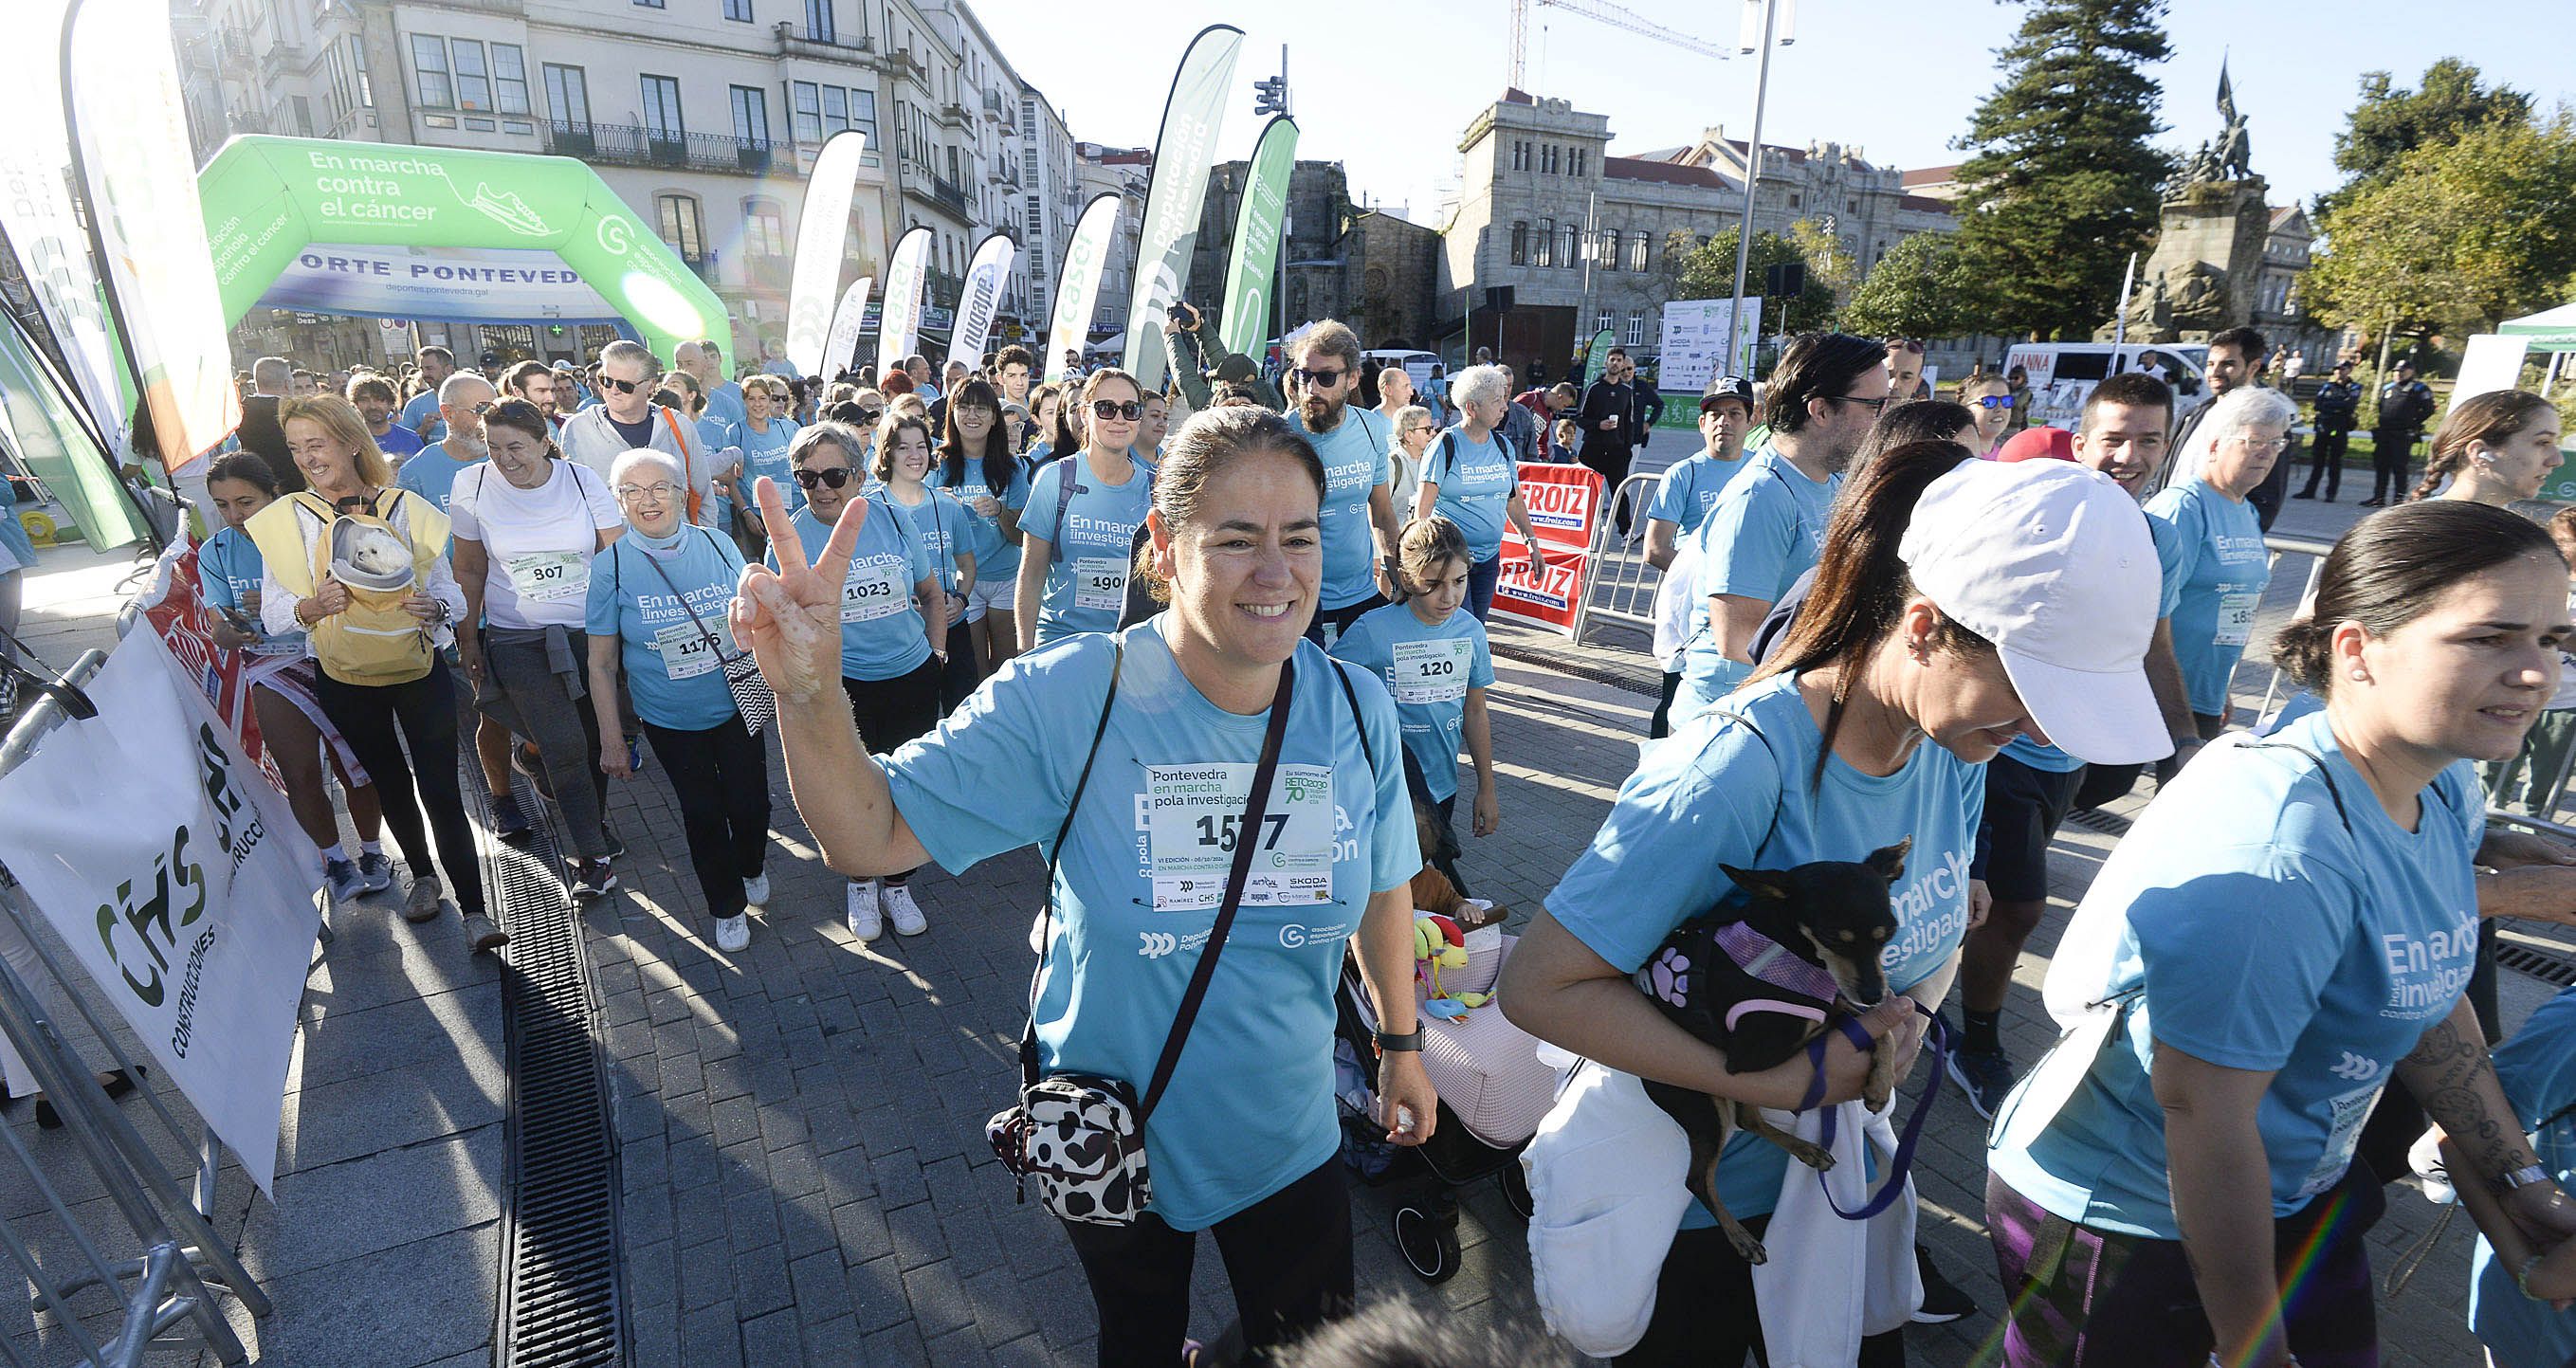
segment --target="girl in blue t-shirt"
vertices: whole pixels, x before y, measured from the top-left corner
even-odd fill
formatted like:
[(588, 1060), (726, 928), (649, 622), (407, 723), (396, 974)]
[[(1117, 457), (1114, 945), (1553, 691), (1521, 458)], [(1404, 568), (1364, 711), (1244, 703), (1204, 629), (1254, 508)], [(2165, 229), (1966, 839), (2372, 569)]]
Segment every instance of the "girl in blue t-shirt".
[(1079, 404), (1089, 413), (1084, 444), (1070, 456), (1048, 462), (1031, 478), (1015, 599), (1019, 649), (1028, 650), (1074, 633), (1114, 630), (1127, 601), (1127, 579), (1136, 530), (1145, 520), (1152, 496), (1153, 467), (1134, 458), (1131, 450), (1144, 415), (1141, 386), (1124, 370), (1106, 368), (1092, 373), (1081, 388)]
[(952, 398), (946, 410), (947, 427), (929, 483), (959, 499), (978, 524), (973, 540), (977, 571), (965, 595), (967, 634), (979, 652), (979, 674), (996, 668), (1018, 651), (1014, 594), (1021, 558), (1019, 524), (1029, 497), (1028, 477), (1012, 448), (997, 396), (985, 382), (970, 379)]
[[(947, 603), (926, 544), (911, 532), (907, 518), (880, 498), (861, 496), (863, 438), (848, 425), (826, 421), (801, 430), (789, 456), (809, 502), (791, 518), (805, 555), (821, 556), (845, 510), (855, 507), (856, 539), (846, 556), (838, 607), (839, 676), (860, 734), (870, 749), (885, 753), (930, 730), (939, 718), (939, 680), (945, 643)], [(888, 919), (902, 936), (922, 934), (928, 923), (908, 889), (910, 869), (847, 881), (845, 922), (860, 943), (879, 938)], [(924, 420), (897, 413), (882, 421), (882, 437), (906, 430), (927, 434)], [(784, 561), (774, 533), (767, 563), (773, 571)], [(776, 527), (763, 500), (764, 522)]]
[(925, 485), (932, 461), (928, 423), (906, 416), (885, 424), (870, 467), (882, 486), (878, 496), (905, 515), (911, 531), (926, 549), (941, 587), (947, 627), (934, 635), (944, 648), (939, 701), (942, 713), (964, 700), (982, 678), (974, 635), (966, 620), (975, 590), (984, 571), (979, 552), (983, 550), (982, 525), (954, 495)]
[(1499, 366), (1476, 366), (1460, 372), (1450, 388), (1461, 415), (1458, 425), (1442, 433), (1426, 448), (1412, 516), (1419, 519), (1437, 513), (1456, 524), (1464, 534), (1471, 560), (1467, 605), (1478, 622), (1488, 621), (1501, 566), (1501, 541), (1507, 518), (1523, 537), (1532, 582), (1543, 585), (1547, 572), (1517, 479), (1517, 454), (1496, 430), (1510, 404), (1508, 375)]
[[(1049, 940), (1030, 1021), (1038, 1072), (1103, 1075), (1146, 1090), (1201, 956), (1221, 953), (1159, 1103), (1141, 1120), (1150, 1194), (1142, 1217), (1123, 1225), (1063, 1222), (1098, 1306), (1100, 1362), (1161, 1365), (1184, 1354), (1195, 1233), (1208, 1231), (1222, 1250), (1252, 1354), (1298, 1338), (1349, 1306), (1354, 1283), (1347, 1182), (1334, 1106), (1334, 990), (1352, 937), (1377, 1009), (1387, 1139), (1419, 1144), (1437, 1127), (1436, 1099), (1420, 1062), (1409, 881), (1422, 865), (1398, 764), (1395, 707), (1373, 676), (1337, 665), (1301, 635), (1317, 599), (1323, 469), (1277, 414), (1243, 406), (1200, 413), (1173, 435), (1147, 565), (1169, 610), (1118, 634), (1076, 634), (1013, 659), (937, 732), (871, 762), (827, 686), (832, 660), (811, 629), (835, 611), (837, 567), (858, 538), (846, 519), (808, 572), (796, 528), (767, 496), (763, 510), (794, 571), (746, 575), (735, 624), (778, 686), (783, 742), (793, 771), (832, 776), (796, 792), (806, 824), (834, 867), (893, 870), (933, 858), (954, 871), (1034, 842), (1050, 857)], [(1229, 935), (1214, 936), (1239, 834), (1266, 857), (1241, 886)], [(1264, 751), (1276, 765), (1259, 822), (1244, 823)]]
[(793, 465), (788, 452), (801, 426), (786, 414), (791, 401), (785, 382), (776, 376), (756, 375), (742, 381), (746, 419), (734, 432), (734, 444), (741, 448), (742, 486), (747, 489), (750, 481), (766, 477), (779, 484), (788, 499), (791, 511), (804, 507), (807, 498), (802, 484), (792, 478)]
[[(1378, 673), (1395, 698), (1405, 753), (1406, 780), (1416, 800), (1435, 811), (1441, 832), (1451, 832), (1462, 736), (1478, 777), (1471, 817), (1474, 836), (1487, 837), (1499, 829), (1499, 809), (1486, 696), (1495, 679), (1485, 629), (1472, 615), (1457, 612), (1466, 596), (1470, 562), (1464, 536), (1450, 520), (1438, 516), (1409, 523), (1399, 539), (1400, 600), (1362, 615), (1337, 640), (1330, 654)], [(1456, 883), (1455, 859), (1445, 852), (1425, 852)]]
[(585, 615), (590, 700), (602, 739), (600, 766), (614, 778), (631, 778), (617, 683), (621, 668), (638, 718), (678, 802), (690, 861), (712, 920), (716, 947), (730, 954), (749, 945), (748, 907), (765, 905), (769, 886), (764, 871), (770, 808), (765, 743), (748, 727), (726, 679), (725, 662), (737, 654), (725, 616), (744, 562), (730, 537), (685, 522), (686, 483), (680, 468), (662, 452), (640, 448), (618, 458), (608, 478), (629, 530), (594, 559), (588, 581)]
[(1992, 1147), (1986, 1208), (2010, 1307), (2004, 1359), (2015, 1368), (2083, 1361), (2116, 1344), (2125, 1363), (2376, 1363), (2373, 1286), (2364, 1235), (2381, 1208), (2380, 1179), (2353, 1159), (2367, 1119), (2394, 1078), (2465, 1151), (2454, 1185), (2506, 1184), (2512, 1219), (2532, 1231), (2576, 1232), (2576, 1211), (2535, 1157), (2488, 1068), (2482, 1033), (2462, 990), (2474, 972), (2484, 814), (2469, 760), (2509, 757), (2548, 696), (2567, 626), (2565, 564), (2540, 528), (2502, 509), (2443, 503), (2390, 509), (2357, 525), (2329, 555), (2312, 610), (2276, 637), (2274, 659), (2326, 705), (2264, 737), (2206, 748), (2123, 840), (2091, 887), (2053, 958), (2045, 996), (2068, 1036), (2002, 1106)]
[[(262, 629), (260, 611), (264, 559), (243, 524), (279, 496), (274, 470), (255, 454), (235, 453), (214, 460), (207, 474), (207, 491), (223, 525), (197, 549), (197, 564), (210, 635), (218, 647), (243, 654), (242, 671), (252, 686), (252, 702), (265, 747), (275, 763), (297, 823), (322, 853), (324, 879), (336, 903), (392, 887), (392, 868), (381, 847), (381, 811), (374, 786), (313, 695), (314, 671), (303, 632), (271, 636)], [(325, 747), (345, 794), (361, 847), (354, 856), (345, 850), (321, 769)]]
[(2269, 558), (2257, 512), (2247, 498), (2277, 462), (2297, 410), (2279, 391), (2248, 387), (2217, 400), (2193, 437), (2198, 467), (2190, 478), (2160, 491), (2145, 503), (2146, 514), (2164, 525), (2158, 537), (2164, 592), (2162, 607), (2197, 727), (2204, 740), (2217, 737), (2230, 711), (2229, 683), (2250, 639), (2255, 612), (2270, 578)]
[[(1641, 1077), (1772, 1108), (1802, 1107), (1812, 1082), (1830, 1104), (1856, 1099), (1867, 1059), (1830, 1031), (1820, 1080), (1803, 1056), (1767, 1072), (1732, 1072), (1722, 1051), (1674, 1026), (1630, 980), (1676, 927), (1736, 896), (1724, 866), (1777, 870), (1819, 860), (1856, 861), (1910, 836), (1912, 844), (1890, 893), (1899, 928), (1877, 955), (1892, 994), (1859, 1023), (1896, 1046), (1901, 1078), (1921, 1041), (1916, 1004), (1934, 1009), (1949, 990), (1963, 937), (1984, 899), (1968, 873), (1984, 792), (1982, 764), (2017, 733), (2040, 728), (2077, 752), (2114, 762), (2138, 757), (2130, 734), (2161, 736), (2142, 662), (2153, 633), (2154, 587), (2123, 567), (2152, 555), (2147, 527), (2132, 501), (2105, 477), (2069, 466), (2040, 472), (1967, 461), (1919, 495), (1852, 507), (1848, 535), (1827, 544), (1817, 589), (1779, 649), (1752, 681), (1649, 748), (1593, 842), (1547, 899), (1504, 969), (1498, 997), (1516, 1024), (1587, 1059), (1557, 1105), (1579, 1109), (1644, 1103)], [(1566, 1279), (1583, 1324), (1633, 1326), (1651, 1301), (1652, 1318), (1622, 1364), (1738, 1363), (1763, 1334), (1749, 1268), (1705, 1209), (1680, 1196), (1683, 1176), (1607, 1146), (1553, 1152), (1546, 1128), (1529, 1153), (1534, 1174), (1561, 1162), (1564, 1186), (1592, 1198), (1578, 1209), (1551, 1210), (1545, 1182), (1531, 1227), (1542, 1287)], [(1732, 1214), (1759, 1233), (1786, 1183), (1818, 1181), (1770, 1142), (1742, 1134), (1722, 1152), (1715, 1189)], [(1667, 1230), (1640, 1227), (1638, 1213), (1681, 1212), (1661, 1269), (1618, 1282), (1589, 1264), (1600, 1250), (1665, 1239)], [(1823, 1307), (1859, 1304), (1863, 1268), (1911, 1258), (1874, 1224), (1844, 1286), (1800, 1286), (1798, 1295)], [(2078, 640), (2027, 613), (2029, 597), (2059, 602), (2086, 627)], [(1902, 1343), (1894, 1331), (1859, 1339), (1859, 1362), (1900, 1362)], [(1870, 1307), (1901, 1320), (1913, 1307)]]

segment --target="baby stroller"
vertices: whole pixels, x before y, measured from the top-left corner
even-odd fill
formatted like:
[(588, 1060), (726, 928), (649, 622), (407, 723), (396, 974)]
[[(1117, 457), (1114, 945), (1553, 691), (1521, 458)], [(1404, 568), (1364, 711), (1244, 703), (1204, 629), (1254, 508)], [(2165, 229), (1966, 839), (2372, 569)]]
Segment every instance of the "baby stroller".
[[(1397, 1147), (1384, 1141), (1385, 1126), (1376, 1119), (1378, 1057), (1373, 1047), (1375, 1016), (1356, 956), (1347, 954), (1337, 996), (1336, 1058), (1344, 1159), (1359, 1180), (1373, 1187), (1429, 1171), (1431, 1191), (1400, 1203), (1394, 1215), (1393, 1234), (1406, 1263), (1427, 1283), (1442, 1283), (1459, 1269), (1459, 1189), (1495, 1174), (1506, 1202), (1526, 1220), (1533, 1203), (1518, 1158), (1554, 1100), (1558, 1075), (1537, 1059), (1538, 1041), (1512, 1025), (1490, 1001), (1448, 1020), (1423, 1015), (1425, 1069), (1441, 1098), (1432, 1136), (1419, 1147)], [(1444, 994), (1489, 993), (1515, 940), (1497, 924), (1466, 934), (1467, 966), (1442, 971), (1439, 982)], [(1416, 994), (1427, 1000), (1430, 984), (1417, 975)]]

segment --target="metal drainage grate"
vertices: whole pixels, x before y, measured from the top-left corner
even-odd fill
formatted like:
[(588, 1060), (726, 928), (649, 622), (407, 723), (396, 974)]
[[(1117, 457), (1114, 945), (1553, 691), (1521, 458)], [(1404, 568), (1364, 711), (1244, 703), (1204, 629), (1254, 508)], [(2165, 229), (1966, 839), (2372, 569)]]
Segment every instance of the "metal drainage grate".
[(2117, 838), (2126, 836), (2132, 828), (2132, 819), (2104, 809), (2079, 809), (2068, 813), (2064, 823)]
[(1562, 652), (1535, 648), (1499, 640), (1489, 640), (1489, 648), (1493, 655), (1650, 697), (1659, 697), (1661, 684), (1660, 671), (1642, 679), (1635, 669), (1625, 670), (1570, 658)]
[(2576, 959), (2571, 959), (2568, 955), (2521, 944), (2508, 944), (2498, 946), (2495, 957), (2498, 966), (2516, 970), (2560, 987), (2576, 986)]
[[(540, 822), (534, 842), (522, 852), (485, 835), (486, 864), (496, 912), (511, 938), (503, 953), (504, 1013), (510, 1093), (506, 1125), (508, 1172), (504, 1198), (503, 1285), (498, 1328), (498, 1365), (555, 1368), (622, 1364), (624, 1328), (619, 1252), (617, 1155), (582, 928), (560, 880), (550, 824)], [(519, 802), (532, 815), (548, 811), (523, 777), (517, 781)], [(479, 772), (471, 755), (463, 757), (467, 792), (482, 793)]]

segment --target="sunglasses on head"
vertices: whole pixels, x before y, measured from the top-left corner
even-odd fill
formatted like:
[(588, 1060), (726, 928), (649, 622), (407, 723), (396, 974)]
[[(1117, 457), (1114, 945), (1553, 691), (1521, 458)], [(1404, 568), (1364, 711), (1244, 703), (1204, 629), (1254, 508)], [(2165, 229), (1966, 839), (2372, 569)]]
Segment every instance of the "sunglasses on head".
[(645, 382), (625, 380), (602, 374), (599, 378), (601, 384), (625, 393), (634, 393), (644, 388)]
[(794, 472), (795, 479), (803, 488), (810, 491), (820, 486), (837, 490), (843, 488), (856, 472), (845, 466), (820, 469), (800, 469)]
[(1299, 385), (1322, 388), (1333, 387), (1349, 374), (1347, 370), (1338, 368), (1325, 370), (1298, 368), (1293, 373)]
[(1094, 417), (1102, 421), (1123, 420), (1132, 422), (1140, 420), (1144, 411), (1143, 403), (1136, 401), (1112, 401), (1103, 399), (1091, 401), (1091, 411)]

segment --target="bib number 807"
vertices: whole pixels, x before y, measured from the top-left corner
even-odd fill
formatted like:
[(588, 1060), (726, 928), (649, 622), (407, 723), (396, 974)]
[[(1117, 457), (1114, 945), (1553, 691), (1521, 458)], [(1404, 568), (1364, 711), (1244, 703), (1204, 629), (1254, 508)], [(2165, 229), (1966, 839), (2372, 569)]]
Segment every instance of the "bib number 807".
[[(1196, 819), (1200, 845), (1228, 853), (1234, 850), (1243, 819), (1241, 815), (1225, 816), (1203, 816)], [(1268, 833), (1257, 849), (1275, 850), (1288, 821), (1286, 814), (1266, 814), (1261, 821)]]

